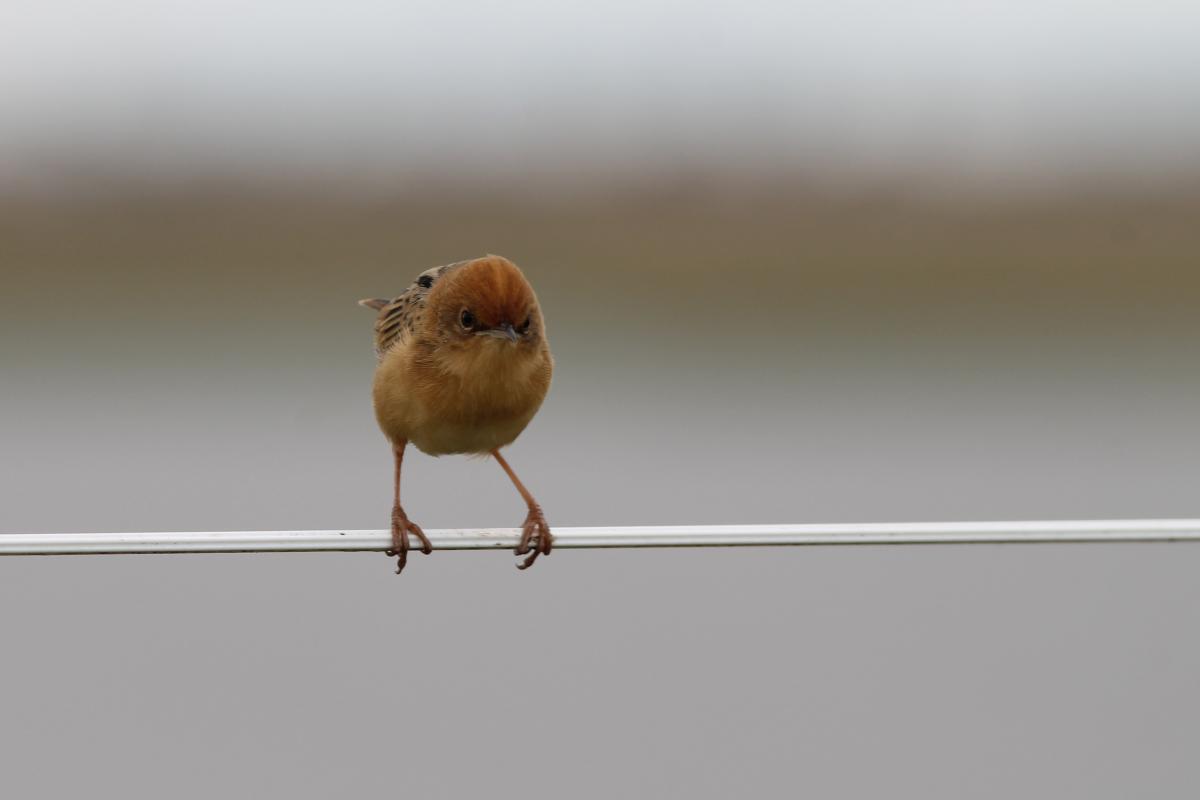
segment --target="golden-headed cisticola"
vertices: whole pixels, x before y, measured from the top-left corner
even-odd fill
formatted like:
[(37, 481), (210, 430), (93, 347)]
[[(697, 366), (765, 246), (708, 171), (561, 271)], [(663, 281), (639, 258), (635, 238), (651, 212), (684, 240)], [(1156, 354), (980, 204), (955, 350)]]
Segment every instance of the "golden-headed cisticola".
[(535, 293), (519, 268), (506, 258), (491, 255), (425, 270), (403, 293), (392, 299), (365, 299), (360, 304), (379, 312), (375, 325), (375, 343), (378, 360), (373, 387), (374, 410), (380, 427), (392, 446), (395, 464), (390, 554), (398, 559), (397, 574), (406, 566), (410, 532), (420, 540), (422, 553), (431, 553), (431, 544), (419, 526), (409, 519), (400, 502), (401, 464), (408, 443), (429, 455), (458, 454), (492, 455), (507, 474), (529, 508), (515, 554), (527, 556), (518, 567), (527, 569), (540, 554), (550, 554), (553, 537), (540, 507), (498, 450), (515, 440), (538, 411), (549, 389), (553, 367), (543, 317)]

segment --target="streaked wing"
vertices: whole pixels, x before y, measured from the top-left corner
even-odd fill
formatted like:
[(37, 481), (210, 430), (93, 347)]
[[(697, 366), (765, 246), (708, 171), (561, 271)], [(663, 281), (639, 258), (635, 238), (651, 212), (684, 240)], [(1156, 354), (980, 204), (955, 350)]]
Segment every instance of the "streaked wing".
[(467, 262), (462, 261), (432, 268), (421, 273), (417, 278), (404, 292), (392, 299), (372, 299), (359, 301), (362, 306), (379, 310), (375, 324), (375, 348), (377, 356), (382, 357), (392, 346), (412, 335), (421, 318), (429, 292), (437, 280), (449, 271)]

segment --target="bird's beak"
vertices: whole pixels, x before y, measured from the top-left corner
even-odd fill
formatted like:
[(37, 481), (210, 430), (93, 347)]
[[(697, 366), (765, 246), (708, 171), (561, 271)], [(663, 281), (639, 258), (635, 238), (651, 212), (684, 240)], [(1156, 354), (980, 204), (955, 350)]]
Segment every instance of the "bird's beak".
[(486, 335), (501, 339), (505, 339), (514, 343), (518, 341), (518, 335), (512, 324), (507, 323), (498, 327), (478, 331), (477, 335)]

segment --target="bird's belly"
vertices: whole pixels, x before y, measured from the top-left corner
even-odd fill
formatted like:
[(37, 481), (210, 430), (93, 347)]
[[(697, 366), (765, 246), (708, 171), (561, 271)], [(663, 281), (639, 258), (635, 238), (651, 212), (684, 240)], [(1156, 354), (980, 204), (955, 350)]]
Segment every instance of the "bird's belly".
[(429, 455), (461, 453), (485, 454), (511, 443), (526, 427), (538, 410), (549, 388), (552, 365), (548, 352), (536, 358), (518, 357), (499, 348), (488, 358), (459, 363), (446, 356), (435, 364), (416, 355), (402, 343), (391, 351), (377, 369), (374, 385), (374, 404), (380, 427), (392, 442), (407, 441)]
[(463, 453), (475, 453), (484, 454), (511, 443), (526, 427), (532, 415), (517, 416), (471, 422), (444, 420), (428, 420), (411, 434), (410, 442), (423, 452), (432, 455)]

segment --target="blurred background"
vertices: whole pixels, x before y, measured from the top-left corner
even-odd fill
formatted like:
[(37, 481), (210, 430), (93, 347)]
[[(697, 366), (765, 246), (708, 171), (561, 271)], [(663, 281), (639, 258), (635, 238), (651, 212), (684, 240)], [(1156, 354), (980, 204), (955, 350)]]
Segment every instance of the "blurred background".
[[(1200, 11), (1188, 4), (1058, 3), (633, 3), (332, 3), (84, 4), (0, 4), (0, 532), (383, 528), (390, 508), (390, 453), (370, 414), (371, 316), (355, 300), (395, 293), (430, 266), (494, 251), (521, 263), (542, 301), (559, 368), (544, 410), (511, 450), (511, 461), (557, 525), (1198, 517), (1200, 402)], [(562, 552), (520, 575), (501, 553), (434, 554), (396, 578), (383, 555), (159, 556), (0, 560), (4, 782), (19, 797), (334, 796), (405, 792), (427, 797), (795, 797), (1190, 796), (1197, 783), (1199, 551), (1187, 545)], [(406, 508), (428, 528), (519, 525), (524, 508), (492, 462), (419, 456), (406, 460)]]

